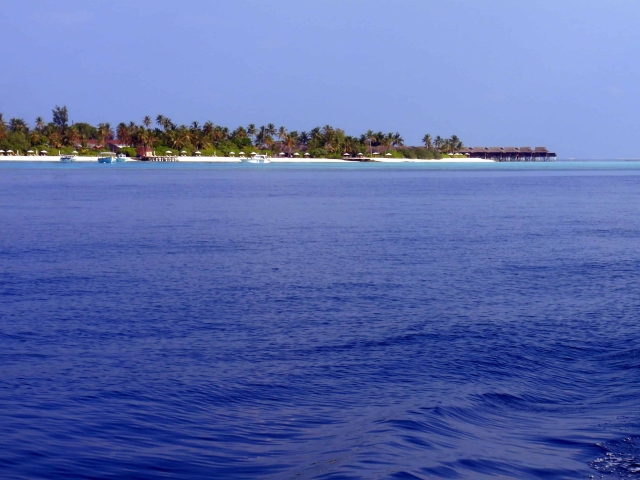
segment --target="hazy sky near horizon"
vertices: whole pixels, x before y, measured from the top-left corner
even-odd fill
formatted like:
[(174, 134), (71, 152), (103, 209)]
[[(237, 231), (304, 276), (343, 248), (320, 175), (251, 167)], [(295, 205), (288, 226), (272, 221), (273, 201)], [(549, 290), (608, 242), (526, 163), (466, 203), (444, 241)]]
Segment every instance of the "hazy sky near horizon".
[(38, 114), (50, 121), (53, 105), (68, 105), (72, 121), (102, 122), (141, 121), (144, 115), (164, 114), (177, 123), (212, 121), (225, 126), (272, 123), (300, 131), (330, 124), (357, 135), (368, 129), (401, 132), (408, 144), (419, 144), (424, 133), (446, 136), (456, 134), (469, 146), (546, 146), (565, 158), (640, 158), (639, 28), (640, 4), (637, 0), (342, 0), (295, 1), (139, 0), (27, 0), (4, 3), (0, 26), (6, 37), (0, 44), (0, 111), (5, 118), (22, 117), (31, 125)]

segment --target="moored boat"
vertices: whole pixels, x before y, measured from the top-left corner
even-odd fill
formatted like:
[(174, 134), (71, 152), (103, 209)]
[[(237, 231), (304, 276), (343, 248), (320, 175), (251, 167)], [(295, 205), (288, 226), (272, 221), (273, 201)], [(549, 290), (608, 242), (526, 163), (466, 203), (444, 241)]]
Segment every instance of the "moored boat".
[(242, 159), (243, 162), (252, 163), (271, 163), (270, 158), (266, 155), (252, 155), (252, 157), (247, 159)]
[(125, 154), (119, 153), (116, 158), (116, 162), (120, 163), (125, 162), (126, 162), (127, 158)]
[(100, 152), (98, 158), (98, 162), (101, 163), (114, 163), (114, 160), (116, 156), (116, 154), (112, 152)]
[(75, 156), (76, 155), (70, 154), (62, 154), (64, 155), (60, 155), (60, 161), (64, 163), (76, 162), (74, 161), (76, 161)]

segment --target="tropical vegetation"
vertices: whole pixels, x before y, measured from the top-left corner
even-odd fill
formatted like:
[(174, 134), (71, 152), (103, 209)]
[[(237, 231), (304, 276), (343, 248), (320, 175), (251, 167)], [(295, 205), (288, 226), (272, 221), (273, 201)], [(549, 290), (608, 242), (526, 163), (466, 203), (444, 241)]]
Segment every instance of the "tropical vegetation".
[(192, 154), (198, 150), (203, 155), (224, 156), (244, 151), (277, 155), (307, 154), (314, 158), (339, 158), (345, 155), (358, 156), (384, 155), (399, 158), (440, 158), (457, 153), (464, 145), (456, 135), (446, 139), (438, 136), (434, 139), (428, 134), (423, 137), (424, 147), (407, 147), (401, 133), (368, 131), (359, 136), (348, 136), (344, 130), (327, 125), (306, 131), (289, 130), (283, 126), (278, 128), (273, 124), (240, 126), (232, 130), (209, 121), (202, 124), (195, 121), (188, 125), (178, 125), (165, 115), (145, 116), (139, 124), (134, 122), (120, 123), (114, 127), (109, 123), (101, 123), (96, 126), (86, 123), (69, 123), (69, 114), (66, 106), (56, 106), (52, 112), (52, 121), (46, 122), (38, 116), (31, 128), (22, 118), (12, 118), (6, 121), (0, 113), (0, 150), (9, 150), (25, 152), (53, 149), (66, 153), (76, 150), (83, 154), (94, 154), (97, 150), (106, 148), (109, 141), (116, 141), (128, 155), (135, 155), (135, 147), (147, 147), (162, 155), (168, 150)]

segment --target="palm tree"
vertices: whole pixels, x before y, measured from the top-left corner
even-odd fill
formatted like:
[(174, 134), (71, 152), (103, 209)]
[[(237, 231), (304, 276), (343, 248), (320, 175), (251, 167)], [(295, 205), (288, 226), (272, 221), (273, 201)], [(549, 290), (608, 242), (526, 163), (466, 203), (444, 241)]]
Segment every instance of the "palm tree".
[(81, 135), (78, 129), (75, 125), (73, 125), (67, 129), (64, 136), (65, 136), (65, 142), (67, 145), (74, 146), (80, 141)]
[(404, 140), (400, 133), (396, 132), (393, 137), (393, 144), (398, 147), (403, 146), (404, 144)]
[(39, 115), (36, 119), (35, 124), (35, 129), (39, 132), (41, 133), (44, 129), (45, 125), (43, 118), (40, 116)]
[(165, 116), (160, 114), (156, 118), (156, 124), (159, 126), (164, 128), (166, 117)]
[(251, 139), (252, 143), (254, 142), (255, 138), (255, 137), (258, 132), (256, 128), (255, 124), (249, 124), (247, 128), (247, 132)]
[(60, 148), (62, 147), (62, 143), (60, 134), (57, 130), (53, 130), (49, 135), (49, 145), (52, 147), (56, 148)]
[(41, 135), (39, 131), (34, 129), (31, 133), (30, 136), (30, 140), (32, 145), (36, 145), (40, 144), (41, 139)]
[(273, 123), (269, 123), (266, 128), (267, 128), (267, 133), (269, 137), (276, 135), (277, 131), (277, 130), (274, 124)]
[(103, 145), (109, 140), (113, 139), (114, 133), (109, 123), (102, 123), (98, 125), (97, 132), (97, 139), (98, 143)]
[(444, 140), (438, 134), (435, 139), (433, 143), (436, 149), (440, 149), (442, 148), (444, 144)]
[(9, 122), (9, 131), (13, 133), (19, 133), (28, 134), (29, 130), (28, 126), (24, 120), (19, 118), (11, 118)]
[(146, 128), (150, 128), (152, 124), (152, 121), (150, 116), (145, 116), (142, 123)]
[(297, 145), (297, 138), (290, 134), (289, 135), (285, 135), (285, 138), (283, 139), (285, 147), (289, 150), (290, 153)]
[(6, 125), (3, 118), (3, 116), (0, 112), (0, 140), (4, 138), (6, 135)]
[(430, 134), (425, 134), (425, 135), (422, 140), (422, 141), (425, 145), (427, 149), (432, 149), (433, 147), (432, 142), (432, 138)]
[(121, 123), (117, 126), (116, 133), (117, 137), (119, 141), (123, 143), (128, 144), (131, 142), (131, 134), (129, 129), (125, 123)]
[(453, 135), (450, 139), (451, 149), (453, 153), (456, 153), (460, 151), (463, 147), (464, 146), (462, 142), (457, 135)]
[(277, 135), (278, 133), (278, 138), (282, 141), (284, 141), (287, 136), (287, 131), (285, 127), (283, 126), (281, 126), (278, 130)]
[(234, 130), (231, 134), (231, 137), (235, 139), (242, 139), (247, 138), (247, 132), (245, 128), (241, 126), (240, 126)]

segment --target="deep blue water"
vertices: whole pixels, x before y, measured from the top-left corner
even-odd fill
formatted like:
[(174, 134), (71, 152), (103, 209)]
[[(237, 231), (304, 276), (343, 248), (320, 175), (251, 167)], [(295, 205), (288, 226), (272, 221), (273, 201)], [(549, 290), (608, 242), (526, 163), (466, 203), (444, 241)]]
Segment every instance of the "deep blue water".
[(1, 164), (0, 178), (0, 479), (178, 478), (339, 479), (376, 478), (633, 478), (640, 475), (640, 162), (527, 165), (287, 165), (115, 165)]

